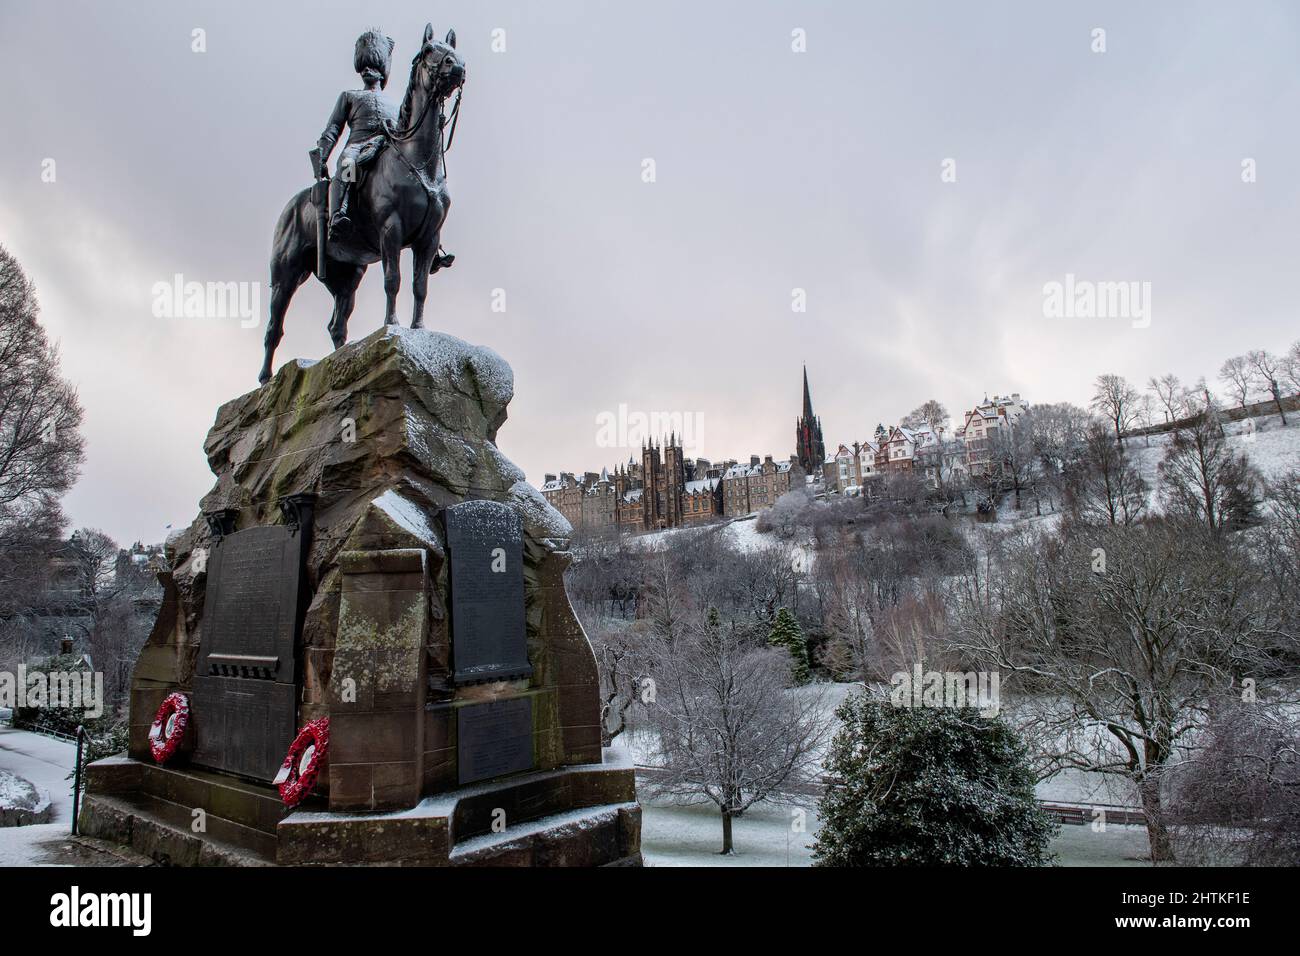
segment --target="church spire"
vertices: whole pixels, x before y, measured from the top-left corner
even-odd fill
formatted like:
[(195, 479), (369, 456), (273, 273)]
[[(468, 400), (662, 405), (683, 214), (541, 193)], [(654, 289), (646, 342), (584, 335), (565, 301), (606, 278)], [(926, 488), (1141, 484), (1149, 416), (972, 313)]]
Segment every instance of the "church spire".
[(825, 457), (825, 447), (820, 422), (813, 409), (806, 365), (803, 368), (803, 411), (797, 422), (796, 431), (796, 453), (800, 466), (806, 475), (818, 475)]

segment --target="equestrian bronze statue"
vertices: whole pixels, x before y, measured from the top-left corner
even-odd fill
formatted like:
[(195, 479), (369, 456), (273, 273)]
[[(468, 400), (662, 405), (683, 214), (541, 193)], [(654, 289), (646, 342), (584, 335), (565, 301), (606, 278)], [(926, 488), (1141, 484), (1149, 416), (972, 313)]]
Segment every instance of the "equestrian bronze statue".
[[(310, 151), (315, 184), (294, 195), (279, 217), (272, 242), (270, 311), (260, 383), (269, 381), (276, 347), (282, 338), (285, 313), (296, 290), (314, 273), (335, 299), (329, 330), (335, 349), (345, 344), (356, 291), (369, 264), (382, 261), (387, 302), (384, 324), (397, 324), (396, 299), (400, 284), (400, 253), (412, 248), (414, 265), (412, 328), (421, 328), (429, 275), (452, 264), (454, 257), (442, 253), (439, 237), (451, 202), (446, 183), (445, 155), (454, 136), (466, 66), (455, 50), (455, 31), (449, 31), (444, 41), (435, 41), (431, 24), (425, 28), (419, 51), (414, 58), (404, 99), (396, 116), (379, 92), (386, 87), (394, 42), (378, 31), (369, 31), (357, 40), (354, 62), (365, 88), (341, 93), (317, 146)], [(328, 174), (327, 161), (345, 126), (349, 132), (332, 181)], [(454, 92), (457, 98), (448, 118), (446, 103)]]

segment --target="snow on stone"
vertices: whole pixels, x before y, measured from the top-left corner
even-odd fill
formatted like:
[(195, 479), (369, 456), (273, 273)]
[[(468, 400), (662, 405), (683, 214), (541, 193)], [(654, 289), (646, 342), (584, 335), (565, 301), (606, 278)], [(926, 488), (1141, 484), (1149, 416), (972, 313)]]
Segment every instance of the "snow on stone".
[(545, 537), (566, 538), (573, 536), (572, 524), (542, 496), (540, 492), (525, 481), (521, 480), (514, 483), (509, 490), (510, 504), (521, 514), (526, 526), (543, 529)]
[(509, 480), (515, 483), (525, 481), (525, 474), (519, 467), (512, 462), (493, 445), (487, 445), (487, 452), (494, 460), (496, 465), (494, 470), (505, 480)]
[(403, 497), (393, 490), (389, 490), (372, 502), (399, 526), (432, 547), (437, 548), (437, 538), (429, 524), (427, 516), (421, 508)]
[(473, 345), (453, 336), (429, 330), (413, 330), (391, 325), (386, 332), (400, 339), (403, 351), (434, 377), (456, 378), (462, 375), (464, 366), (468, 363), (481, 390), (502, 405), (508, 404), (513, 395), (513, 372), (509, 364), (495, 351), (486, 347)]
[(5, 770), (0, 770), (0, 807), (24, 809), (29, 810), (35, 808), (40, 800), (40, 795), (35, 786), (22, 778)]

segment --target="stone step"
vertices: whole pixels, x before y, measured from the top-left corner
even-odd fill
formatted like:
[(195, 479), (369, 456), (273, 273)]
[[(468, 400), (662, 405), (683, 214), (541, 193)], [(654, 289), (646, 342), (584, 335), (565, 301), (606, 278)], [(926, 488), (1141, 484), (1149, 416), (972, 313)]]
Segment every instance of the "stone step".
[(275, 862), (276, 836), (207, 812), (203, 820), (204, 832), (195, 833), (193, 808), (142, 792), (108, 794), (87, 794), (83, 800), (80, 829), (85, 835), (116, 841), (127, 845), (137, 852), (167, 865), (269, 865)]
[(628, 847), (628, 837), (634, 829), (639, 837), (641, 807), (634, 802), (600, 805), (547, 815), (508, 828), (499, 833), (480, 834), (456, 841), (447, 861), (453, 865), (576, 866), (640, 864), (639, 838), (632, 847)]
[(277, 789), (268, 785), (253, 783), (224, 774), (192, 767), (176, 768), (144, 765), (140, 789), (147, 794), (191, 810), (198, 808), (213, 816), (274, 836), (278, 823), (287, 813)]

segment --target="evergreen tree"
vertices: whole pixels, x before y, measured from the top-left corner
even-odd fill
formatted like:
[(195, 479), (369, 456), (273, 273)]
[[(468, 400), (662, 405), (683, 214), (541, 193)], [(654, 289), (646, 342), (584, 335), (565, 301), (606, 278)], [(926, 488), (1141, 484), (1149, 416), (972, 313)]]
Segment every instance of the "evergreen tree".
[(1024, 744), (1000, 718), (984, 718), (975, 709), (900, 707), (861, 693), (850, 696), (836, 711), (841, 723), (825, 765), (830, 781), (819, 808), (822, 824), (813, 848), (816, 866), (1038, 866), (1050, 863), (1048, 845), (1057, 828), (1035, 801), (1034, 777), (1027, 763)]
[(808, 651), (806, 639), (797, 620), (787, 608), (783, 607), (778, 610), (768, 641), (769, 645), (786, 649), (790, 653), (792, 660), (792, 677), (796, 684), (806, 684), (809, 680)]

